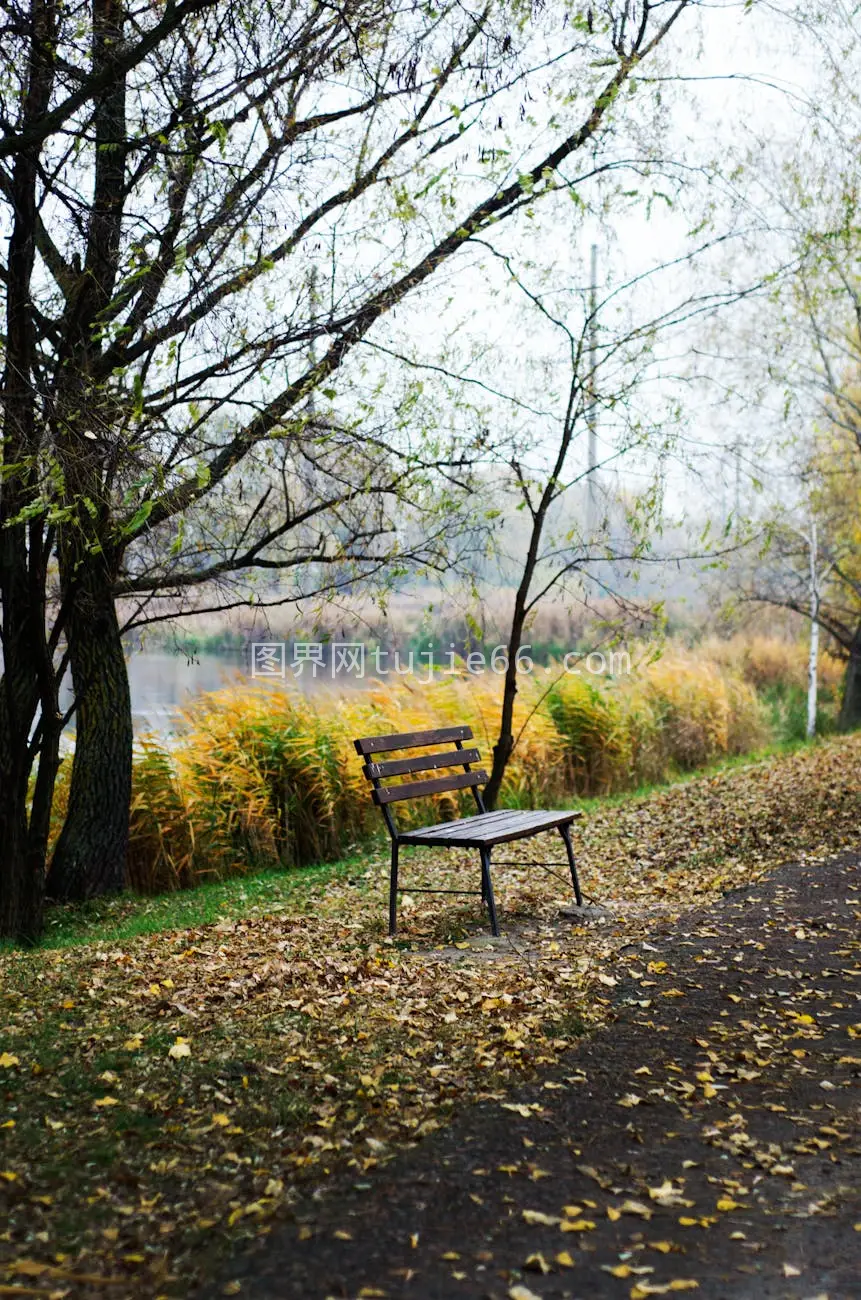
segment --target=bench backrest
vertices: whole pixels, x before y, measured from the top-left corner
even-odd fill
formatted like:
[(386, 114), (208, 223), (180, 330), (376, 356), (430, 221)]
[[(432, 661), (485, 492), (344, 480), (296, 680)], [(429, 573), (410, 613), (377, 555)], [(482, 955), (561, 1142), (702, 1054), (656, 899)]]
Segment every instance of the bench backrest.
[[(372, 798), (383, 810), (389, 823), (387, 804), (395, 802), (472, 787), (480, 811), (485, 811), (478, 788), (489, 780), (483, 769), (472, 770), (472, 765), (481, 761), (478, 749), (463, 747), (463, 741), (472, 739), (473, 733), (467, 725), (412, 733), (402, 733), (368, 737), (354, 741), (356, 752), (366, 760), (363, 767), (364, 774), (372, 784)], [(465, 770), (429, 779), (425, 778), (386, 786), (381, 783), (390, 778), (459, 767)], [(442, 746), (448, 747), (441, 752), (433, 752), (411, 757), (377, 760), (374, 755), (396, 751)]]

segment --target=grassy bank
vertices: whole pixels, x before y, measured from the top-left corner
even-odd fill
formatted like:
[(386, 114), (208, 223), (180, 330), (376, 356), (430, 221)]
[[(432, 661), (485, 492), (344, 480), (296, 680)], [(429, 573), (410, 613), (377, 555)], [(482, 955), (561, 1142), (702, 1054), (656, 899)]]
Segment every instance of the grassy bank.
[[(380, 850), (359, 851), (342, 867), (236, 878), (168, 899), (118, 899), (115, 911), (64, 913), (63, 949), (0, 953), (0, 1216), (0, 1278), (40, 1293), (107, 1294), (86, 1278), (113, 1279), (112, 1296), (187, 1296), (221, 1252), (264, 1234), (274, 1219), (289, 1221), (310, 1191), (341, 1169), (361, 1179), (405, 1144), (414, 1143), (478, 1096), (503, 1101), (508, 1084), (557, 1059), (578, 1032), (606, 1017), (624, 952), (662, 921), (715, 898), (787, 858), (812, 858), (858, 843), (861, 820), (861, 736), (832, 740), (595, 807), (580, 829), (577, 846), (585, 892), (609, 908), (607, 924), (583, 927), (558, 912), (569, 891), (553, 876), (507, 867), (496, 873), (504, 937), (489, 942), (477, 902), (415, 896), (404, 899), (404, 933), (397, 945), (384, 940), (386, 857)], [(425, 853), (405, 856), (405, 884), (475, 885), (473, 855)], [(676, 995), (673, 971), (658, 960), (639, 972), (645, 999)], [(512, 848), (510, 857), (557, 856), (559, 842)], [(135, 933), (134, 926), (165, 927), (164, 933)]]
[[(153, 737), (141, 739), (135, 761), (129, 882), (138, 892), (159, 893), (268, 868), (303, 866), (340, 858), (378, 832), (379, 822), (351, 742), (360, 735), (469, 723), (487, 762), (495, 740), (501, 703), (502, 676), (492, 672), (443, 676), (429, 683), (391, 676), (365, 690), (313, 697), (280, 686), (226, 689), (197, 699), (185, 714), (183, 735), (168, 749)], [(804, 735), (806, 662), (804, 648), (760, 638), (706, 644), (695, 653), (675, 646), (654, 662), (644, 648), (632, 652), (631, 672), (612, 678), (548, 667), (521, 677), (513, 725), (518, 739), (500, 797), (503, 806), (547, 806), (649, 786)], [(471, 808), (469, 792), (399, 808), (400, 821), (446, 819)], [(826, 657), (823, 664), (823, 729), (829, 727), (841, 667)], [(68, 772), (59, 784), (55, 823), (61, 824)]]

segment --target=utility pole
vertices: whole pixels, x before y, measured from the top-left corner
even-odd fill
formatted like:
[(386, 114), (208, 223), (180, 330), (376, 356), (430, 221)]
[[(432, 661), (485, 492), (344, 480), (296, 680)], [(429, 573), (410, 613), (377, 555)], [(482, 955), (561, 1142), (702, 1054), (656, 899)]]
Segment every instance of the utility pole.
[(587, 410), (588, 438), (588, 472), (587, 481), (588, 503), (588, 530), (590, 543), (596, 532), (598, 519), (597, 474), (597, 279), (598, 245), (593, 243), (591, 247), (588, 337), (589, 373), (589, 400)]

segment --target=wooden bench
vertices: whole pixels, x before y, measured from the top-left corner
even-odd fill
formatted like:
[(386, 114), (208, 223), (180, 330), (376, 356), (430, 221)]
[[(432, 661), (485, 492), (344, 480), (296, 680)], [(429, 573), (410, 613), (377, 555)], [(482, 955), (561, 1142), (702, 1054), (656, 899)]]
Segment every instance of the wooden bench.
[[(398, 861), (400, 845), (477, 848), (481, 859), (481, 897), (487, 903), (493, 936), (499, 932), (491, 872), (492, 847), (556, 829), (564, 842), (577, 906), (583, 907), (570, 835), (570, 824), (581, 815), (579, 811), (546, 811), (486, 810), (479, 787), (489, 780), (486, 771), (472, 767), (481, 761), (477, 748), (464, 748), (463, 742), (474, 738), (470, 727), (460, 726), (419, 732), (373, 736), (353, 741), (358, 754), (366, 760), (362, 771), (372, 785), (372, 799), (380, 807), (392, 840), (389, 906), (389, 934), (395, 934), (397, 927)], [(471, 788), (478, 810), (478, 814), (409, 831), (398, 832), (390, 806), (394, 802)], [(427, 749), (442, 745), (447, 749), (412, 757), (378, 760), (373, 756), (400, 750)], [(381, 784), (388, 779), (454, 768), (464, 768), (459, 772), (390, 785)], [(480, 891), (415, 889), (409, 892), (476, 894)], [(554, 864), (528, 864), (547, 867)]]

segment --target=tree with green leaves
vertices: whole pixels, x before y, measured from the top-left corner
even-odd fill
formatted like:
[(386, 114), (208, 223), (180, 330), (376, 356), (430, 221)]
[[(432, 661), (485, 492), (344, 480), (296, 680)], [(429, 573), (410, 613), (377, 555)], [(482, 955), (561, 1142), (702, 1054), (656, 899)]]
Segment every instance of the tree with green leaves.
[[(696, 0), (611, 0), (586, 8), (537, 10), (513, 0), (470, 11), (458, 5), (345, 3), (176, 0), (157, 6), (123, 0), (13, 0), (4, 7), (0, 109), (0, 192), (9, 239), (1, 270), (7, 297), (3, 341), (0, 593), (4, 671), (0, 694), (0, 934), (34, 937), (39, 931), (48, 828), (62, 725), (57, 686), (68, 669), (74, 690), (76, 740), (68, 813), (50, 868), (49, 889), (63, 899), (119, 887), (125, 858), (132, 751), (131, 714), (117, 600), (172, 599), (235, 575), (382, 561), (375, 528), (355, 528), (362, 506), (442, 457), (388, 441), (380, 457), (358, 423), (330, 417), (338, 383), (362, 340), (488, 228), (536, 209), (543, 196), (578, 187), (565, 164), (581, 155), (597, 168), (632, 95), (635, 74), (661, 47)], [(232, 506), (268, 475), (281, 485), (241, 511)], [(491, 147), (502, 130), (511, 148)]]

